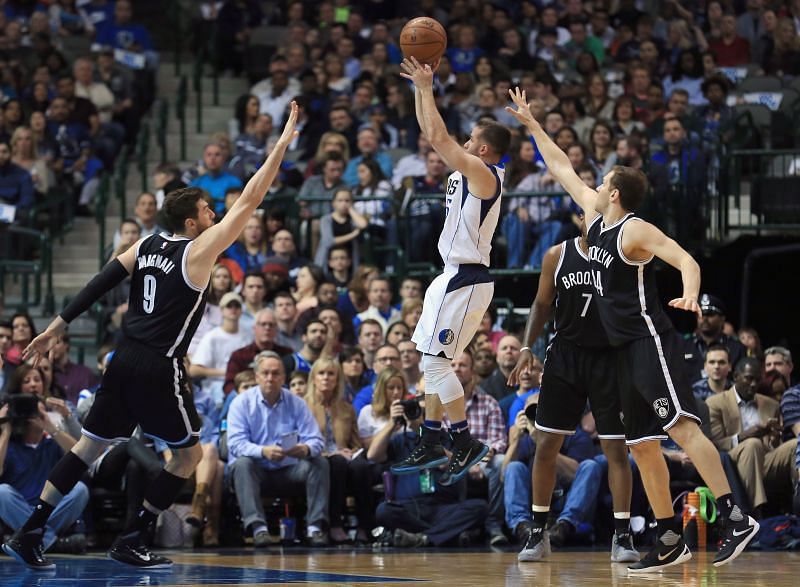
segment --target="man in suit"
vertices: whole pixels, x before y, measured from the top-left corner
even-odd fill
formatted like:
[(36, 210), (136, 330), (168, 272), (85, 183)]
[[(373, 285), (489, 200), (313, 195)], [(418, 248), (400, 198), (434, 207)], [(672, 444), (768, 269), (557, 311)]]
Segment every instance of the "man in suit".
[(706, 401), (710, 413), (711, 439), (720, 451), (726, 451), (735, 463), (753, 508), (757, 513), (760, 507), (767, 502), (767, 493), (789, 493), (791, 487), (790, 482), (795, 474), (794, 461), (797, 439), (781, 443), (780, 405), (777, 401), (756, 392), (762, 377), (762, 365), (756, 358), (746, 357), (737, 362), (734, 378), (734, 386), (722, 393), (711, 396)]

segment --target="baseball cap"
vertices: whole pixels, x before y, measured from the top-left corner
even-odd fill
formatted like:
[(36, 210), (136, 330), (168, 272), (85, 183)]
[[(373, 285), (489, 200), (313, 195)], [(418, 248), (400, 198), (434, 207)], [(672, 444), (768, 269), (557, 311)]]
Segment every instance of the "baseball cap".
[(726, 309), (724, 303), (720, 298), (710, 294), (702, 294), (700, 298), (699, 303), (702, 312), (708, 312), (722, 315), (726, 315)]
[(228, 306), (232, 302), (237, 302), (241, 307), (243, 304), (243, 300), (241, 296), (237, 293), (233, 292), (228, 292), (223, 295), (219, 304), (220, 308), (224, 308)]

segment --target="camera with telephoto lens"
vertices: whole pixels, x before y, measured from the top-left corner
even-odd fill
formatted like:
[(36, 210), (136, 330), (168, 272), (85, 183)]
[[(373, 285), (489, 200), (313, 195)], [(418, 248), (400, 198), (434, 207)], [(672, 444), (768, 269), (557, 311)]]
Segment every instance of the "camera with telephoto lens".
[[(400, 405), (403, 405), (405, 419), (412, 421), (419, 419), (422, 415), (422, 409), (419, 402), (416, 398), (400, 400)], [(404, 417), (396, 417), (395, 420), (398, 424), (404, 424)]]
[(41, 400), (38, 396), (30, 393), (20, 393), (7, 396), (2, 404), (8, 404), (9, 407), (6, 418), (0, 418), (0, 425), (10, 421), (15, 434), (20, 433), (28, 424), (29, 420), (37, 416), (39, 412), (38, 405)]
[[(527, 406), (524, 411), (526, 417), (533, 426), (536, 418), (537, 409), (538, 405), (537, 403), (532, 403)], [(522, 434), (527, 434), (529, 433), (527, 428), (523, 428), (521, 431)]]

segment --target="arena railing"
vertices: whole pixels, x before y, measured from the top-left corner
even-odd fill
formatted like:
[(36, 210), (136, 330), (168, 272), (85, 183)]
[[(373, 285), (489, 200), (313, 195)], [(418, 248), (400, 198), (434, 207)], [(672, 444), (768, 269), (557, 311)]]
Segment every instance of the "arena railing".
[[(47, 232), (12, 224), (0, 226), (0, 294), (5, 297), (7, 276), (20, 283), (21, 304), (25, 307), (44, 305), (44, 314), (52, 313), (54, 304), (52, 274), (52, 242)], [(44, 291), (42, 283), (43, 275), (45, 279)], [(33, 296), (31, 296), (31, 279), (33, 287)]]
[(800, 232), (800, 149), (773, 150), (763, 149), (735, 149), (725, 156), (722, 162), (719, 184), (720, 197), (713, 202), (715, 214), (713, 218), (716, 229), (723, 239), (737, 232), (754, 233), (758, 235), (780, 232)]

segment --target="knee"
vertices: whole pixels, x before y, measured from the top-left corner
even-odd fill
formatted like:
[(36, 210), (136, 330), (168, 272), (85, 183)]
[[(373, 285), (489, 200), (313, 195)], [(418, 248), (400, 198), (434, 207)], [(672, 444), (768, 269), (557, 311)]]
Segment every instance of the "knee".
[(88, 487), (80, 480), (75, 486), (72, 491), (75, 501), (81, 512), (88, 505), (90, 494)]
[(636, 462), (640, 462), (644, 460), (656, 458), (661, 458), (661, 454), (660, 443), (657, 441), (645, 441), (630, 446), (630, 450)]
[(14, 496), (18, 494), (17, 490), (9, 484), (2, 483), (4, 484), (0, 484), (0, 503), (5, 503)]
[(507, 482), (511, 479), (515, 479), (519, 478), (524, 479), (530, 479), (530, 472), (529, 468), (525, 463), (518, 461), (512, 461), (507, 465), (504, 476)]
[(310, 475), (315, 474), (326, 477), (330, 474), (331, 466), (327, 459), (321, 456), (315, 456), (300, 462), (307, 467), (308, 473)]
[(536, 437), (536, 456), (540, 459), (544, 458), (549, 461), (556, 459), (563, 443), (563, 437), (559, 435), (539, 430), (537, 430)]
[(744, 453), (750, 456), (764, 455), (767, 451), (767, 447), (761, 439), (755, 438), (748, 438), (740, 443), (741, 447), (740, 450), (740, 454)]
[(230, 466), (230, 471), (233, 476), (249, 473), (255, 470), (256, 466), (255, 458), (247, 457), (238, 457)]
[(587, 478), (594, 478), (598, 479), (602, 477), (602, 465), (593, 459), (587, 459), (580, 462), (576, 472), (576, 478), (580, 476)]
[(672, 439), (682, 447), (698, 434), (702, 435), (702, 434), (696, 421), (683, 415), (678, 420), (667, 432)]

